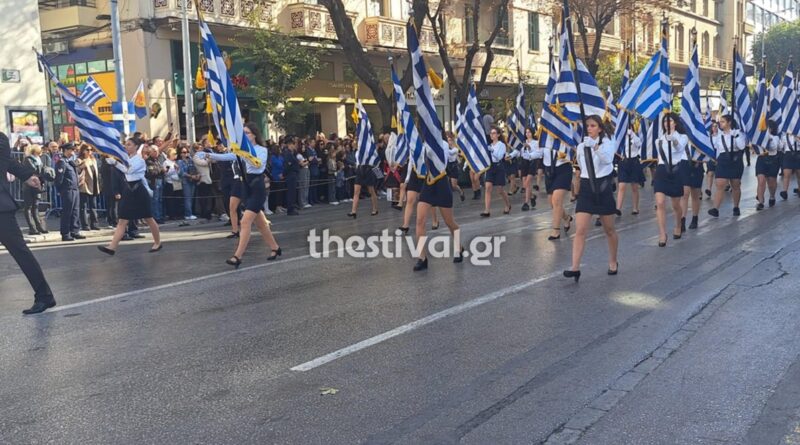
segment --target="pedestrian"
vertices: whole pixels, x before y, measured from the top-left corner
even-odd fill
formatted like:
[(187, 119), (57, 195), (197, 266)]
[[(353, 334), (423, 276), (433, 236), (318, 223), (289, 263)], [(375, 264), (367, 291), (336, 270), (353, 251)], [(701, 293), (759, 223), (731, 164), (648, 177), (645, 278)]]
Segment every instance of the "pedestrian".
[(270, 169), (272, 178), (271, 191), (272, 197), (271, 204), (271, 210), (277, 213), (286, 211), (285, 205), (286, 185), (284, 173), (284, 159), (281, 150), (280, 144), (274, 144), (270, 149)]
[(768, 123), (768, 129), (769, 133), (766, 137), (766, 145), (762, 150), (761, 154), (757, 157), (756, 165), (757, 185), (757, 210), (763, 210), (765, 194), (767, 187), (769, 190), (770, 196), (768, 204), (772, 208), (776, 202), (777, 178), (780, 166), (778, 159), (778, 153), (782, 146), (781, 139), (779, 135), (777, 122), (770, 120)]
[(212, 217), (213, 194), (212, 189), (212, 184), (210, 164), (207, 160), (200, 156), (201, 153), (210, 153), (211, 151), (207, 138), (204, 138), (196, 153), (194, 155), (192, 160), (197, 172), (196, 193), (196, 203), (197, 213), (199, 217), (210, 221)]
[(297, 201), (297, 196), (298, 178), (300, 170), (300, 165), (297, 158), (296, 140), (292, 137), (287, 137), (287, 144), (283, 151), (283, 164), (286, 192), (284, 201), (287, 211), (287, 215), (294, 216), (299, 215), (296, 209)]
[(34, 144), (29, 146), (27, 155), (25, 159), (24, 165), (34, 171), (31, 174), (39, 179), (39, 187), (34, 188), (26, 182), (22, 182), (23, 209), (30, 235), (45, 234), (49, 233), (43, 226), (39, 213), (39, 203), (42, 193), (46, 192), (45, 183), (45, 169), (49, 169), (49, 167), (45, 167), (41, 159), (42, 149), (39, 145)]
[[(309, 205), (319, 204), (320, 174), (320, 160), (319, 155), (321, 151), (312, 145), (308, 145), (306, 153), (306, 157), (308, 164), (309, 174), (310, 178), (309, 182), (308, 203)], [(317, 146), (320, 148), (319, 141), (316, 141)]]
[(151, 206), (154, 218), (158, 224), (164, 224), (164, 205), (163, 200), (164, 178), (165, 170), (161, 160), (158, 146), (154, 144), (144, 148), (146, 151), (149, 147), (149, 153), (146, 159), (146, 172), (145, 177), (153, 193), (151, 200)]
[[(573, 243), (571, 268), (563, 272), (564, 277), (573, 278), (578, 282), (581, 275), (580, 266), (585, 246), (586, 236), (591, 225), (592, 215), (600, 215), (603, 227), (608, 243), (608, 275), (617, 275), (619, 267), (617, 258), (618, 242), (618, 235), (614, 227), (614, 221), (616, 206), (613, 191), (613, 176), (615, 149), (613, 138), (607, 136), (601, 116), (593, 115), (586, 118), (586, 136), (582, 143), (578, 145), (576, 154), (580, 170), (581, 184), (576, 206), (576, 232)], [(595, 173), (594, 184), (589, 173), (592, 169)], [(589, 149), (589, 158), (585, 153), (585, 148)]]
[(6, 134), (0, 131), (0, 242), (7, 250), (17, 263), (34, 290), (34, 303), (32, 307), (23, 311), (23, 314), (37, 314), (55, 306), (56, 301), (38, 262), (24, 240), (15, 215), (18, 206), (11, 193), (10, 183), (6, 179), (9, 172), (32, 189), (40, 189), (42, 185), (38, 177), (34, 175), (35, 170), (12, 159), (10, 143)]
[(450, 181), (451, 189), (457, 191), (462, 202), (465, 200), (464, 192), (459, 185), (458, 181), (460, 169), (459, 160), (459, 149), (455, 141), (455, 137), (453, 133), (449, 132), (447, 133), (448, 149), (449, 149), (448, 154), (447, 175)]
[(125, 234), (128, 222), (143, 219), (149, 228), (153, 239), (153, 245), (148, 252), (153, 253), (160, 251), (163, 247), (160, 238), (159, 228), (153, 216), (151, 203), (152, 193), (145, 178), (147, 168), (146, 163), (142, 156), (141, 151), (145, 146), (136, 144), (135, 139), (131, 138), (126, 141), (125, 148), (129, 156), (128, 165), (125, 172), (126, 184), (122, 191), (119, 209), (119, 222), (116, 228), (111, 241), (108, 246), (97, 246), (100, 251), (112, 256), (116, 253), (117, 247)]
[(196, 220), (197, 218), (193, 212), (193, 207), (196, 183), (199, 177), (196, 169), (192, 160), (192, 154), (190, 151), (189, 143), (183, 142), (179, 143), (178, 160), (179, 173), (182, 183), (182, 191), (184, 207), (184, 220)]
[(798, 144), (799, 135), (792, 135), (788, 133), (784, 135), (784, 150), (781, 165), (783, 176), (782, 180), (783, 184), (783, 189), (780, 193), (782, 200), (787, 200), (792, 177), (795, 176), (798, 187), (800, 187), (800, 144)]
[(632, 215), (639, 215), (640, 192), (640, 188), (645, 181), (644, 171), (641, 162), (641, 140), (635, 132), (629, 128), (624, 136), (624, 141), (617, 141), (622, 143), (622, 157), (618, 164), (618, 186), (616, 203), (616, 207), (620, 214), (624, 203), (626, 192), (630, 186), (632, 198)]
[(538, 191), (538, 187), (534, 182), (534, 178), (537, 177), (543, 156), (543, 152), (534, 136), (534, 131), (531, 127), (525, 129), (526, 140), (523, 145), (520, 164), (521, 166), (521, 176), (523, 179), (523, 186), (525, 190), (525, 196), (522, 211), (527, 211), (536, 207), (536, 195), (533, 187), (535, 186)]
[(309, 161), (307, 151), (307, 146), (305, 140), (299, 144), (299, 145), (296, 157), (300, 167), (298, 177), (298, 206), (303, 209), (312, 207), (308, 201), (309, 195), (310, 176)]
[(56, 172), (55, 185), (59, 193), (61, 199), (62, 207), (60, 222), (60, 232), (63, 240), (68, 242), (86, 238), (80, 233), (79, 212), (79, 179), (77, 169), (75, 162), (75, 144), (71, 142), (67, 142), (61, 146), (62, 155), (55, 168)]
[(174, 147), (167, 150), (167, 158), (164, 162), (164, 195), (166, 215), (169, 219), (174, 220), (180, 219), (184, 216), (183, 207), (183, 202), (182, 181), (180, 177), (180, 170), (177, 164), (177, 151)]
[(121, 197), (122, 185), (124, 181), (124, 175), (116, 167), (116, 160), (107, 155), (103, 155), (104, 159), (101, 163), (100, 168), (100, 175), (102, 179), (102, 183), (101, 188), (106, 206), (106, 221), (109, 228), (115, 228), (118, 221), (117, 211), (118, 203)]
[[(268, 163), (269, 153), (263, 142), (259, 129), (254, 123), (248, 122), (244, 127), (245, 136), (249, 139), (261, 164), (256, 166), (250, 159), (245, 158), (246, 168), (244, 179), (245, 210), (240, 225), (239, 241), (236, 250), (231, 258), (227, 259), (226, 263), (237, 268), (242, 264), (242, 259), (249, 243), (253, 223), (254, 223), (271, 252), (268, 261), (274, 260), (282, 255), (282, 250), (275, 240), (270, 228), (270, 222), (266, 217), (263, 210), (266, 198), (265, 179), (265, 173)], [(215, 161), (236, 161), (236, 156), (231, 153), (220, 154), (216, 153), (204, 153), (204, 156)]]
[(80, 150), (79, 158), (77, 162), (79, 177), (80, 209), (80, 222), (82, 230), (100, 230), (98, 225), (97, 206), (97, 199), (101, 193), (101, 185), (100, 174), (97, 162), (91, 148), (87, 144), (82, 144)]

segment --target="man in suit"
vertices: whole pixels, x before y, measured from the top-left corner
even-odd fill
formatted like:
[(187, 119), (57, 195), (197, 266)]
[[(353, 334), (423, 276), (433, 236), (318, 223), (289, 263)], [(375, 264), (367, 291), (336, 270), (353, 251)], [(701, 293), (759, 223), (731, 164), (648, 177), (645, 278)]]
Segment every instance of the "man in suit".
[(23, 238), (15, 216), (18, 206), (11, 193), (10, 185), (6, 179), (6, 173), (10, 173), (33, 188), (40, 188), (39, 178), (33, 175), (34, 171), (12, 159), (8, 137), (0, 131), (0, 241), (5, 247), (18, 264), (30, 283), (35, 293), (35, 302), (31, 308), (23, 311), (24, 314), (33, 314), (40, 313), (55, 306), (56, 302), (39, 264), (26, 244)]
[(80, 233), (79, 210), (79, 204), (80, 200), (79, 191), (79, 177), (74, 160), (74, 156), (76, 147), (74, 143), (70, 142), (61, 145), (62, 157), (55, 166), (56, 175), (55, 180), (55, 185), (60, 194), (62, 205), (62, 210), (60, 222), (60, 232), (62, 236), (62, 241), (73, 241), (86, 238)]

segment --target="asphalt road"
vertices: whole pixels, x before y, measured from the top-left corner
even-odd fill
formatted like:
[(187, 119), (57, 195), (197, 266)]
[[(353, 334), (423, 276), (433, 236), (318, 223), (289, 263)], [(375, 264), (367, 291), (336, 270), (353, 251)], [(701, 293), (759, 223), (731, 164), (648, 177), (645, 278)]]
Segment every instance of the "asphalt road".
[(319, 206), (296, 218), (274, 217), (274, 229), (285, 254), (280, 261), (266, 263), (267, 251), (256, 237), (238, 272), (223, 263), (235, 246), (221, 226), (213, 224), (166, 231), (163, 252), (148, 255), (149, 240), (124, 244), (113, 259), (98, 253), (95, 242), (33, 246), (61, 305), (56, 310), (33, 318), (18, 315), (32, 301), (27, 283), (6, 252), (0, 258), (0, 443), (106, 444), (110, 443), (297, 444), (408, 443), (516, 444), (521, 443), (649, 444), (696, 443), (800, 443), (800, 308), (796, 291), (800, 269), (800, 199), (793, 197), (769, 210), (755, 212), (753, 168), (747, 170), (741, 218), (733, 218), (729, 200), (716, 221), (702, 212), (699, 229), (659, 249), (650, 188), (644, 190), (641, 215), (620, 217), (620, 275), (607, 277), (606, 243), (600, 229), (592, 229), (579, 285), (559, 276), (571, 260), (571, 240), (547, 241), (550, 217), (542, 198), (535, 212), (520, 212), (518, 194), (511, 215), (503, 216), (497, 201), (490, 219), (480, 219), (481, 204), (456, 202), (456, 214), (467, 239), (481, 234), (506, 236), (499, 257), (486, 267), (432, 258), (429, 271), (412, 274), (413, 259), (310, 258), (307, 238), (309, 230), (327, 228), (335, 235), (374, 235), (400, 224), (400, 214), (383, 204), (379, 215), (371, 218), (365, 202), (357, 220), (346, 219), (347, 206)]

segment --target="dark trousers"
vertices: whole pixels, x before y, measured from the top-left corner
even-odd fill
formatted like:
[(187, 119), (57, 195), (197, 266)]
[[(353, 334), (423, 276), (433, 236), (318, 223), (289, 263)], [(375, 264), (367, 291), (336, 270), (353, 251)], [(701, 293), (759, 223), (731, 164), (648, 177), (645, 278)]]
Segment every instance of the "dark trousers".
[(62, 211), (60, 221), (60, 232), (62, 236), (78, 233), (80, 232), (79, 213), (80, 196), (78, 190), (65, 190), (60, 192), (62, 204)]
[(52, 292), (43, 274), (41, 267), (26, 244), (23, 238), (15, 216), (15, 212), (0, 212), (0, 243), (7, 249), (9, 253), (15, 260), (33, 288), (35, 295), (35, 301), (50, 302), (53, 298)]
[(30, 231), (33, 232), (45, 230), (42, 224), (39, 213), (39, 195), (30, 191), (26, 191), (26, 193), (23, 208), (24, 214)]
[(198, 183), (195, 189), (195, 205), (197, 214), (200, 218), (211, 219), (213, 200), (212, 184)]
[(106, 220), (109, 226), (116, 226), (118, 221), (117, 210), (117, 205), (118, 203), (115, 198), (114, 194), (108, 193), (104, 193), (104, 197), (106, 205)]
[(229, 181), (225, 181), (220, 183), (220, 191), (222, 195), (222, 203), (223, 213), (230, 217), (230, 201), (232, 190), (232, 185)]
[(310, 177), (310, 181), (308, 197), (308, 202), (311, 204), (316, 204), (320, 202), (319, 197), (319, 182), (320, 178), (318, 170), (316, 173), (312, 172)]
[(288, 212), (292, 212), (296, 210), (297, 205), (297, 201), (298, 195), (297, 196), (298, 174), (291, 174), (285, 177), (286, 186), (285, 201), (285, 206)]
[(173, 183), (166, 182), (164, 189), (164, 198), (167, 217), (171, 219), (180, 219), (184, 216), (183, 207), (183, 194), (182, 190), (174, 190)]
[(90, 227), (96, 227), (98, 222), (96, 207), (97, 207), (97, 196), (81, 193), (80, 196), (80, 208), (79, 212), (80, 216), (80, 224), (82, 229), (86, 230)]

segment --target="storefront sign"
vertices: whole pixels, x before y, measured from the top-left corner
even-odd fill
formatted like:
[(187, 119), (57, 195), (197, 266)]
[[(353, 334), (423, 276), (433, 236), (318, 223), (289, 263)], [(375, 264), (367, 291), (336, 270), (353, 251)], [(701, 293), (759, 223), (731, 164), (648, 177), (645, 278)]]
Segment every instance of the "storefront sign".
[(44, 143), (43, 118), (43, 112), (36, 110), (29, 110), (9, 109), (8, 116), (11, 128), (11, 141), (12, 145), (21, 137), (29, 138), (33, 143), (40, 144)]
[(20, 71), (16, 69), (2, 69), (2, 83), (20, 83), (21, 79)]

